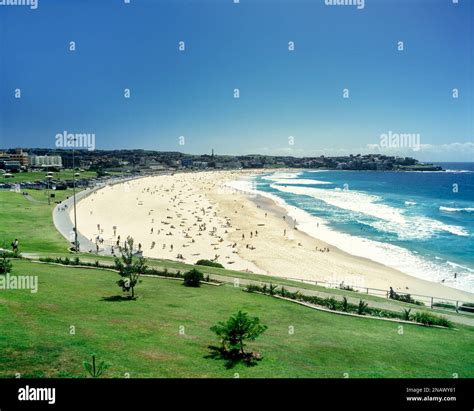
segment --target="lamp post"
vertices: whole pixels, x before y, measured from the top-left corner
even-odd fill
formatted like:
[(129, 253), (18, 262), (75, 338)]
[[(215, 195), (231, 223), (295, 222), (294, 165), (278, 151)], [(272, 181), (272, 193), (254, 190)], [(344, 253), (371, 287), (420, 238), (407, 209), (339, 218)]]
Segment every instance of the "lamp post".
[(74, 240), (75, 250), (76, 254), (79, 250), (78, 249), (78, 236), (77, 225), (76, 204), (76, 188), (75, 167), (75, 149), (73, 145), (73, 198), (74, 218)]
[(50, 202), (50, 184), (52, 177), (52, 176), (47, 175), (46, 178), (48, 183), (47, 184), (47, 189), (48, 205), (52, 204)]

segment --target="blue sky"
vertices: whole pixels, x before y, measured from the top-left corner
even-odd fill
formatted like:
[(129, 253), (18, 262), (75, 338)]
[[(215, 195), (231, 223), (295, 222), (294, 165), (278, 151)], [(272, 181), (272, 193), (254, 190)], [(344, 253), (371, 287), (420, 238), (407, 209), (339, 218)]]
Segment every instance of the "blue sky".
[[(410, 154), (423, 160), (474, 161), (473, 126), (473, 30), (474, 5), (462, 0), (456, 5), (450, 0), (366, 0), (363, 10), (353, 6), (327, 6), (324, 0), (241, 0), (239, 5), (231, 0), (131, 0), (129, 5), (120, 0), (39, 0), (36, 11), (24, 6), (0, 6), (0, 147), (54, 147), (56, 133), (95, 133), (97, 149), (136, 148), (202, 153), (214, 151), (224, 154), (247, 154), (330, 155), (380, 151), (380, 135), (387, 132), (419, 134), (422, 149), (414, 154), (410, 148), (390, 149), (387, 153)], [(452, 99), (452, 88), (459, 88), (459, 99)], [(186, 42), (185, 52), (178, 51), (178, 41)], [(76, 41), (76, 52), (69, 51), (69, 41)], [(397, 41), (404, 41), (404, 52), (397, 51)], [(124, 99), (124, 88), (131, 89), (131, 99)], [(288, 52), (288, 41), (295, 42), (295, 51)], [(234, 88), (240, 89), (240, 99), (233, 99)], [(21, 99), (14, 98), (15, 89), (21, 89)], [(344, 88), (349, 89), (349, 99), (342, 98)], [(179, 144), (179, 136), (185, 136), (185, 146)], [(294, 145), (289, 144), (288, 136), (294, 136)]]

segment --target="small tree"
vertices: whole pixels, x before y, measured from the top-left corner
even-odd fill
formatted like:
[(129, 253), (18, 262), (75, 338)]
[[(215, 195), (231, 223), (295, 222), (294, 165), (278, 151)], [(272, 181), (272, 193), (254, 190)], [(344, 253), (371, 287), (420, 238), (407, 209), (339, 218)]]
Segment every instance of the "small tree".
[(83, 361), (83, 366), (84, 368), (89, 374), (92, 378), (97, 378), (101, 376), (109, 366), (106, 362), (102, 361), (96, 365), (96, 361), (95, 354), (92, 354), (92, 362)]
[(203, 275), (200, 271), (196, 269), (192, 269), (184, 274), (184, 285), (190, 287), (200, 287), (200, 283), (204, 280), (204, 276)]
[(2, 250), (0, 254), (0, 274), (6, 274), (10, 272), (12, 268), (12, 266), (11, 261), (7, 258), (9, 254), (7, 251), (3, 250)]
[(146, 261), (142, 256), (136, 257), (134, 254), (133, 247), (134, 241), (132, 237), (128, 236), (123, 247), (118, 247), (122, 257), (115, 258), (115, 265), (121, 278), (117, 283), (122, 289), (125, 292), (131, 292), (131, 298), (135, 299), (134, 289), (138, 282), (140, 275), (146, 271)]
[(257, 317), (250, 318), (247, 313), (240, 311), (238, 313), (231, 317), (225, 322), (219, 322), (216, 326), (211, 327), (211, 331), (215, 332), (221, 341), (223, 351), (232, 357), (239, 357), (244, 358), (250, 356), (244, 352), (245, 341), (253, 341), (269, 328), (266, 325), (260, 324), (260, 319)]

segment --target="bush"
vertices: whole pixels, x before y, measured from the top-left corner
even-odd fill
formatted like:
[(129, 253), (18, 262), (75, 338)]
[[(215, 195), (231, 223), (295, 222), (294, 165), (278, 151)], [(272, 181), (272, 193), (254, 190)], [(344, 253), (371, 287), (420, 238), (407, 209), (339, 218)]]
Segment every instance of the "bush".
[(184, 285), (190, 287), (200, 287), (201, 280), (202, 282), (203, 280), (203, 274), (199, 271), (195, 269), (192, 269), (184, 274)]
[(410, 294), (399, 294), (395, 293), (392, 298), (393, 299), (403, 302), (405, 302), (417, 305), (424, 305), (424, 303), (420, 301), (418, 301), (412, 298)]
[(3, 252), (2, 252), (0, 256), (0, 274), (6, 274), (10, 272), (12, 268), (12, 264), (10, 260), (7, 258), (8, 254), (9, 253)]
[(221, 264), (220, 263), (204, 259), (200, 259), (202, 260), (198, 260), (195, 265), (206, 266), (218, 268), (223, 268), (225, 267)]
[(247, 285), (245, 290), (249, 292), (261, 292), (261, 287), (258, 285), (252, 284), (248, 284), (250, 285)]
[(354, 292), (357, 292), (357, 290), (356, 290), (352, 287), (348, 285), (344, 285), (342, 282), (339, 287), (342, 290)]
[(344, 312), (348, 312), (349, 306), (348, 301), (346, 297), (343, 297), (342, 304), (342, 311)]
[(357, 314), (362, 315), (364, 315), (367, 310), (368, 304), (366, 303), (362, 300), (360, 300), (357, 309)]
[(266, 331), (268, 327), (260, 323), (260, 319), (257, 317), (249, 317), (247, 313), (240, 311), (224, 322), (220, 322), (211, 328), (212, 332), (216, 333), (220, 340), (222, 352), (232, 357), (240, 357), (245, 358), (246, 354), (244, 350), (246, 341), (253, 341)]
[(426, 312), (417, 312), (412, 317), (413, 321), (421, 323), (425, 325), (430, 326), (436, 325), (437, 326), (448, 327), (448, 328), (452, 327), (452, 323), (444, 317), (440, 317), (430, 313)]
[(338, 304), (335, 298), (332, 297), (327, 300), (327, 307), (331, 310), (336, 310), (338, 306)]
[(412, 309), (404, 309), (403, 314), (403, 318), (404, 320), (409, 321), (411, 318), (410, 314), (411, 310)]
[(474, 304), (472, 303), (463, 303), (459, 308), (460, 311), (464, 311), (474, 313)]
[(443, 302), (433, 303), (433, 307), (443, 308), (455, 310), (456, 308), (456, 306), (452, 304)]

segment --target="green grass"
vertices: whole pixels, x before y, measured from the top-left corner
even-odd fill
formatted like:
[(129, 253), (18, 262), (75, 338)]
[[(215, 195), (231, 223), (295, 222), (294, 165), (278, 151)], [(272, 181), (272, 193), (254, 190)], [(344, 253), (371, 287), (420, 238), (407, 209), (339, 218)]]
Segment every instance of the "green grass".
[[(30, 195), (42, 203), (30, 202), (19, 193), (0, 191), (0, 248), (5, 241), (7, 248), (16, 237), (20, 240), (20, 248), (22, 252), (31, 253), (47, 256), (57, 257), (70, 256), (67, 251), (68, 243), (55, 229), (52, 219), (52, 211), (55, 204), (47, 205), (46, 190), (26, 190)], [(289, 285), (321, 291), (329, 291), (323, 287), (261, 275), (251, 274), (243, 272), (204, 266), (199, 266), (199, 270), (205, 273), (260, 281), (275, 281), (283, 285)], [(148, 266), (165, 269), (186, 271), (196, 266), (168, 260), (148, 260)], [(85, 261), (93, 261), (98, 260), (102, 262), (112, 264), (114, 258), (101, 256), (97, 257), (81, 253), (80, 258)], [(55, 201), (60, 201), (71, 195), (73, 190), (55, 191), (56, 196)], [(350, 293), (332, 288), (330, 293), (344, 295), (361, 293)], [(364, 295), (364, 299), (371, 300), (381, 300), (375, 296)]]
[[(0, 182), (13, 182), (18, 183), (23, 182), (27, 182), (44, 181), (47, 173), (46, 171), (37, 171), (33, 172), (29, 172), (13, 173), (13, 177), (6, 178), (0, 175)], [(62, 170), (58, 172), (53, 172), (53, 176), (54, 180), (72, 180), (74, 172), (71, 168), (66, 170)], [(76, 178), (85, 179), (95, 178), (98, 174), (94, 171), (82, 171), (84, 172), (79, 172), (80, 176)]]
[[(5, 191), (0, 191), (0, 248), (5, 241), (7, 248), (15, 238), (18, 238), (20, 243), (20, 250), (24, 252), (63, 252), (67, 249), (68, 243), (55, 228), (52, 219), (52, 211), (55, 204), (48, 205), (46, 196), (44, 191), (28, 190), (31, 196), (40, 201), (44, 201), (44, 203), (39, 203), (27, 200), (21, 193), (17, 193)], [(57, 196), (55, 200), (59, 201), (72, 194), (72, 190), (56, 191)]]
[[(55, 204), (47, 205), (46, 190), (26, 190), (30, 195), (41, 203), (32, 202), (27, 200), (20, 194), (12, 192), (0, 191), (0, 248), (5, 241), (7, 248), (16, 237), (20, 240), (20, 248), (22, 252), (38, 254), (42, 256), (59, 257), (72, 256), (67, 250), (68, 242), (55, 229), (52, 219), (52, 211)], [(268, 282), (273, 282), (283, 285), (298, 287), (304, 289), (313, 290), (340, 296), (351, 296), (369, 301), (387, 301), (383, 298), (358, 292), (353, 292), (320, 286), (264, 275), (252, 274), (238, 271), (205, 266), (198, 266), (199, 270), (206, 274)], [(169, 260), (148, 259), (147, 264), (151, 267), (173, 271), (179, 270), (184, 272), (197, 266)], [(109, 264), (113, 264), (113, 258), (105, 256), (96, 256), (81, 252), (78, 257), (85, 261), (98, 261)], [(53, 201), (60, 201), (73, 194), (71, 189), (55, 191), (56, 197)], [(416, 307), (411, 304), (390, 300), (391, 304), (395, 304), (401, 307)]]
[[(123, 377), (127, 372), (133, 377), (233, 377), (236, 372), (242, 377), (343, 377), (345, 372), (351, 377), (451, 377), (455, 372), (461, 377), (474, 377), (474, 328), (458, 326), (455, 330), (431, 328), (404, 324), (404, 335), (398, 335), (398, 323), (348, 317), (316, 311), (293, 303), (243, 291), (231, 286), (203, 286), (198, 289), (183, 287), (180, 281), (147, 278), (137, 287), (138, 301), (109, 302), (101, 299), (119, 294), (120, 290), (115, 284), (119, 275), (103, 270), (71, 268), (14, 260), (14, 274), (39, 275), (39, 290), (35, 295), (26, 290), (0, 291), (0, 315), (2, 326), (0, 337), (0, 377), (12, 377), (17, 371), (25, 377), (86, 376), (81, 364), (94, 352), (99, 360), (104, 360), (112, 364), (105, 377)], [(218, 342), (209, 327), (225, 319), (240, 309), (258, 317), (269, 327), (263, 336), (248, 347), (262, 353), (264, 359), (255, 367), (248, 368), (242, 365), (230, 370), (225, 369), (222, 361), (204, 358), (209, 353), (207, 346)], [(69, 335), (70, 326), (76, 326), (76, 335)], [(179, 335), (179, 326), (184, 326), (185, 335)], [(288, 331), (290, 326), (295, 327), (293, 336)]]

